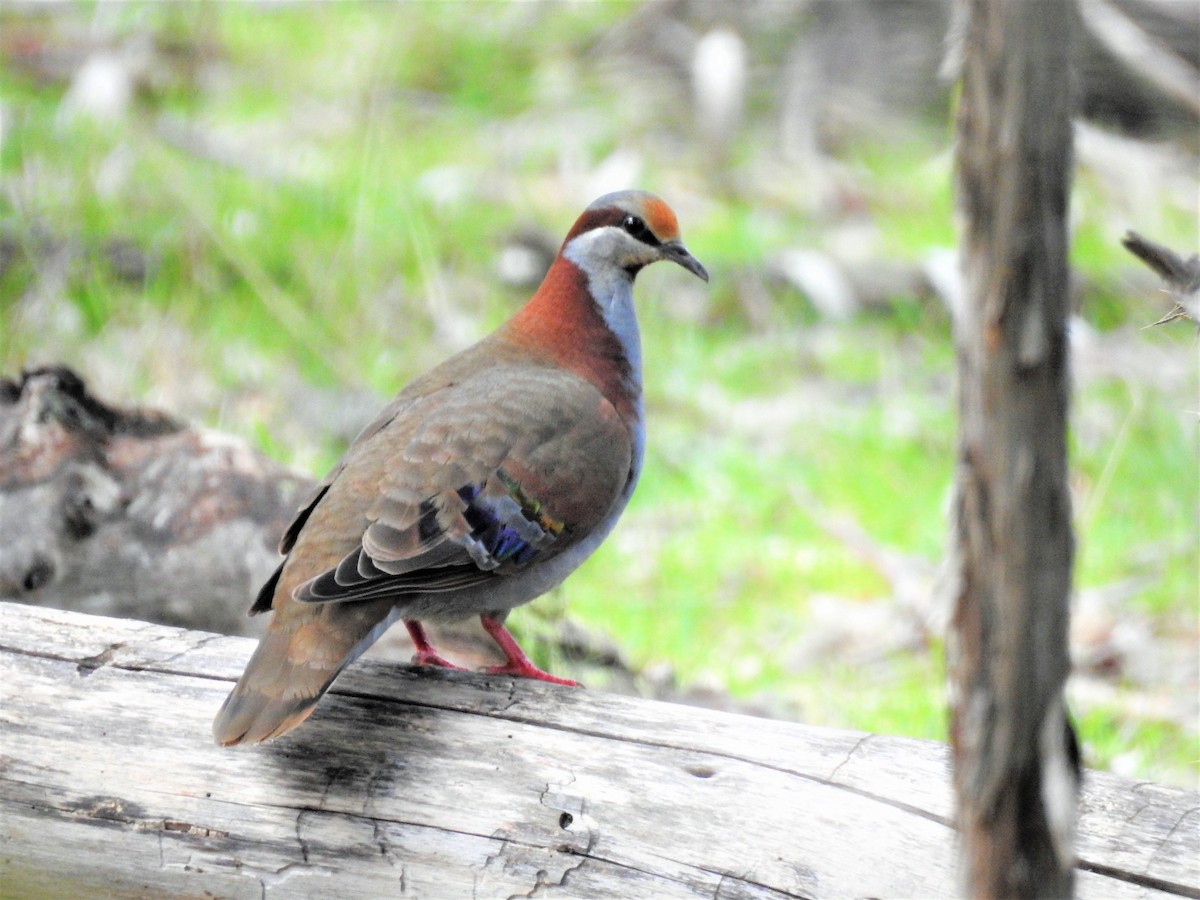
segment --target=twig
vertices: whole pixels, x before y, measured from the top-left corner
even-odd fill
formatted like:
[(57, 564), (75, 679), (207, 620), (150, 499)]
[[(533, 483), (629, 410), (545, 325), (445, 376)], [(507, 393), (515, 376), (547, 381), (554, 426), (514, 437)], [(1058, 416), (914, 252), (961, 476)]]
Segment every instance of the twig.
[(1186, 260), (1168, 248), (1147, 239), (1132, 230), (1127, 232), (1122, 241), (1123, 246), (1140, 259), (1163, 279), (1176, 304), (1173, 310), (1152, 325), (1157, 325), (1185, 317), (1200, 322), (1200, 255), (1194, 254)]

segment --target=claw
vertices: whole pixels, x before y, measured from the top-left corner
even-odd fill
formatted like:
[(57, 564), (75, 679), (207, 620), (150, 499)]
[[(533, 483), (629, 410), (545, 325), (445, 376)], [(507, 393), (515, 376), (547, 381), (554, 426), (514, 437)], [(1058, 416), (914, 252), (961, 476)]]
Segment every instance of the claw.
[(465, 671), (466, 668), (451, 662), (435, 652), (425, 652), (419, 651), (412, 656), (410, 661), (413, 666), (432, 666), (455, 670)]
[(580, 687), (580, 684), (576, 681), (555, 676), (540, 669), (527, 660), (524, 665), (517, 663), (510, 663), (486, 667), (482, 670), (485, 674), (496, 675), (506, 675), (542, 681), (572, 687)]
[(483, 671), (488, 674), (506, 675), (542, 681), (566, 686), (579, 687), (579, 682), (558, 677), (544, 671), (533, 664), (519, 646), (509, 631), (499, 621), (484, 613), (481, 617), (481, 622), (485, 630), (493, 637), (504, 653), (507, 660), (504, 664), (487, 667)]
[(464, 668), (447, 660), (438, 653), (429, 640), (423, 627), (417, 620), (405, 620), (405, 625), (416, 649), (411, 661), (413, 665), (422, 666), (435, 666), (455, 670), (465, 670)]

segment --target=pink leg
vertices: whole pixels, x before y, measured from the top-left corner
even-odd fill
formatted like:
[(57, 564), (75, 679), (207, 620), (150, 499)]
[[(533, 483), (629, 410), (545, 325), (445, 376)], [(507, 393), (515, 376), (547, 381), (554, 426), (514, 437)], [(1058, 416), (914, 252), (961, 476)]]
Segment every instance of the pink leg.
[(577, 682), (552, 675), (536, 667), (521, 649), (511, 634), (500, 622), (485, 613), (480, 617), (483, 627), (502, 649), (507, 659), (506, 664), (489, 667), (483, 670), (489, 674), (500, 674), (533, 679), (568, 686), (579, 686)]
[(412, 658), (412, 664), (417, 665), (437, 666), (450, 669), (461, 670), (465, 668), (450, 662), (436, 652), (436, 650), (430, 642), (422, 625), (416, 620), (405, 620), (405, 625), (415, 646), (416, 652)]

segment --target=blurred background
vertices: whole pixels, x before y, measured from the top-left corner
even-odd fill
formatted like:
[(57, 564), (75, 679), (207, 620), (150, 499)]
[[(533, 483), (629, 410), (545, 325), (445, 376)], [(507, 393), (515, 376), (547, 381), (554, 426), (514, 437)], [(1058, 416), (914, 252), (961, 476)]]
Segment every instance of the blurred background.
[[(949, 1), (803, 0), (733, 3), (675, 1), (592, 3), (147, 3), (0, 4), (0, 376), (53, 362), (72, 365), (106, 401), (149, 405), (250, 442), (283, 464), (319, 478), (378, 407), (408, 380), (504, 321), (534, 289), (574, 217), (601, 192), (635, 186), (659, 192), (678, 212), (686, 244), (714, 275), (708, 286), (669, 266), (650, 268), (639, 279), (650, 440), (644, 479), (614, 537), (555, 594), (513, 614), (514, 629), (529, 637), (564, 615), (612, 643), (644, 678), (726, 698), (734, 708), (822, 724), (945, 740), (942, 644), (949, 604), (941, 579), (955, 448), (953, 310), (963, 301), (956, 256), (953, 185), (954, 7)], [(1200, 782), (1200, 484), (1196, 329), (1185, 322), (1146, 328), (1172, 307), (1154, 275), (1119, 245), (1128, 228), (1190, 255), (1198, 247), (1200, 5), (1189, 0), (1082, 0), (1072, 260), (1074, 274), (1072, 475), (1078, 536), (1070, 696), (1089, 766), (1197, 787)]]

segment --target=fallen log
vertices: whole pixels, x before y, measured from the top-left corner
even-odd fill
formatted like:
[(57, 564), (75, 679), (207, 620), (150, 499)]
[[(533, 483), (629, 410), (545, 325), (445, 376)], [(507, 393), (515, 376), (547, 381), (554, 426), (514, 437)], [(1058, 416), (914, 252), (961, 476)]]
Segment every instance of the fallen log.
[(314, 480), (287, 469), (246, 444), (228, 436), (191, 427), (161, 410), (119, 407), (93, 395), (82, 377), (65, 366), (46, 366), (25, 371), (13, 380), (0, 379), (0, 599), (157, 621), (172, 625), (241, 634), (261, 633), (261, 623), (246, 617), (249, 600), (278, 564), (277, 542), (304, 496), (312, 490)]
[[(933, 742), (824, 729), (497, 677), (367, 662), (349, 669), (307, 724), (282, 740), (260, 747), (224, 751), (211, 744), (210, 721), (253, 646), (252, 640), (0, 602), (0, 892), (6, 897), (87, 896), (395, 896), (433, 898), (537, 896), (646, 898), (947, 897), (958, 894), (947, 748)], [(1200, 897), (1200, 796), (1194, 792), (1088, 772), (1080, 814), (1078, 894), (1098, 898)]]

